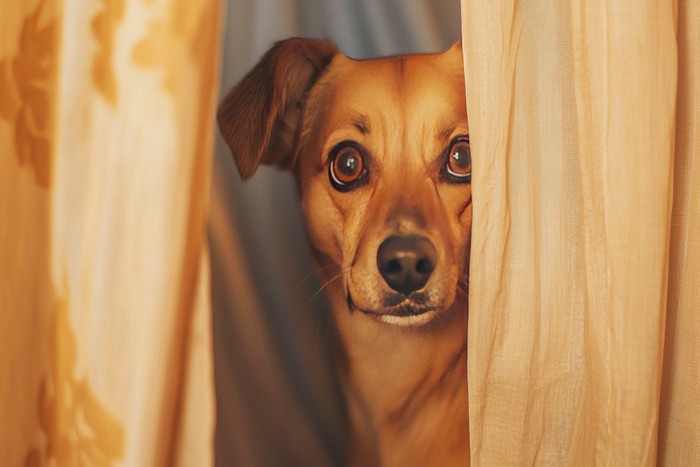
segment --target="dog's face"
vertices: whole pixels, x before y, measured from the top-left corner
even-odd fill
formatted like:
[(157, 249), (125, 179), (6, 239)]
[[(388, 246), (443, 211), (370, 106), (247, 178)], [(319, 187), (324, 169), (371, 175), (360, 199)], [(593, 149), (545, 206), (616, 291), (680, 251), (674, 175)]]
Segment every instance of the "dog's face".
[(312, 243), (327, 263), (339, 265), (349, 307), (391, 324), (414, 325), (425, 323), (453, 304), (466, 263), (471, 218), (470, 159), (464, 89), (460, 50), (455, 48), (443, 55), (415, 56), (356, 61), (338, 55), (311, 91), (302, 123), (298, 169), (303, 209)]
[(357, 317), (392, 325), (423, 326), (451, 308), (458, 297), (465, 298), (471, 217), (471, 165), (461, 52), (459, 45), (442, 54), (405, 56), (359, 61), (345, 58), (330, 43), (297, 39), (279, 43), (227, 97), (219, 112), (219, 121), (243, 176), (250, 176), (260, 161), (294, 169), (298, 179), (302, 206), (312, 246), (328, 281), (337, 282), (333, 290), (341, 291), (349, 312)]

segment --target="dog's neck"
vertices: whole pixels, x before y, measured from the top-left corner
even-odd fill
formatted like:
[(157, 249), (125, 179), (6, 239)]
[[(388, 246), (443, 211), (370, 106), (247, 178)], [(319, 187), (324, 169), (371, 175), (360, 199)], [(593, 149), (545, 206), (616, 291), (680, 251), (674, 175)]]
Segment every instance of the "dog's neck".
[(468, 465), (469, 456), (467, 379), (466, 366), (466, 303), (458, 301), (452, 309), (424, 328), (397, 327), (385, 324), (358, 311), (350, 312), (341, 287), (330, 294), (344, 365), (341, 371), (350, 415), (352, 437), (349, 451), (352, 465)]

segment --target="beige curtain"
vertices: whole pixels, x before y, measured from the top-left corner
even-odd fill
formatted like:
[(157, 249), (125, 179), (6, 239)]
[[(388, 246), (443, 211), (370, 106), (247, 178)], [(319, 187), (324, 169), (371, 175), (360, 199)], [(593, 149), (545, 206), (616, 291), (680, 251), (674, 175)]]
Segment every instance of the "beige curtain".
[(700, 463), (700, 0), (642, 2), (591, 0), (553, 1), (549, 0), (513, 1), (471, 0), (462, 2), (463, 33), (469, 119), (474, 158), (474, 225), (471, 257), (468, 367), (472, 461), (474, 465), (657, 465), (684, 466)]
[(213, 113), (218, 77), (219, 2), (215, 0), (32, 0), (3, 2), (0, 18), (0, 331), (0, 466), (205, 465), (212, 463), (213, 401), (207, 248), (203, 238), (213, 131)]

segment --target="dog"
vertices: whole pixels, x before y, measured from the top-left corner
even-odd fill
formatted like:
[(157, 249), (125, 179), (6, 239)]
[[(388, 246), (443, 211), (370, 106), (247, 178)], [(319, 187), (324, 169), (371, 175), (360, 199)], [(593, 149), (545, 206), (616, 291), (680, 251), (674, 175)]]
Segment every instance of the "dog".
[(461, 42), (443, 53), (404, 55), (365, 60), (348, 59), (330, 41), (295, 38), (278, 42), (224, 98), (217, 113), (218, 123), (243, 179), (251, 177), (261, 163), (289, 170), (295, 174), (308, 237), (331, 305), (338, 350), (339, 369), (350, 420), (350, 465), (423, 466), (469, 465), (469, 445), (466, 352), (467, 287), (471, 224), (471, 164)]

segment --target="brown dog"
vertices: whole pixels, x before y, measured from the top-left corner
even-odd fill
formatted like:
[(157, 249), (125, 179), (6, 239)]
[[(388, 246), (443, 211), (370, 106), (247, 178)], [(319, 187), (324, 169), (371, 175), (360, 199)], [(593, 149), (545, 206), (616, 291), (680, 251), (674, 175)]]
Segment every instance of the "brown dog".
[(218, 112), (219, 124), (243, 178), (251, 177), (261, 162), (292, 170), (296, 175), (310, 242), (326, 282), (343, 362), (341, 372), (352, 421), (351, 463), (359, 465), (467, 465), (469, 457), (466, 352), (467, 273), (471, 223), (471, 167), (461, 50), (459, 43), (443, 54), (397, 56), (371, 60), (352, 60), (339, 53), (331, 42), (294, 38), (275, 45), (223, 101)]

